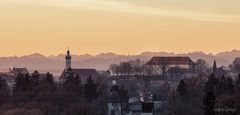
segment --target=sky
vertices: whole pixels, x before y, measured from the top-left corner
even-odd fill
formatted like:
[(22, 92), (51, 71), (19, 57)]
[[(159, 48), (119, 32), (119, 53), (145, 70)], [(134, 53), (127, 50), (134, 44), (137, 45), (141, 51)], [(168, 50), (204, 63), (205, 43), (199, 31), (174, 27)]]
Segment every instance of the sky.
[(147, 51), (151, 51), (158, 52), (162, 51), (179, 53), (183, 53), (197, 51), (203, 51), (207, 53), (215, 53), (235, 49), (240, 50), (240, 0), (0, 0), (0, 56), (11, 56), (15, 55), (19, 56), (34, 53), (40, 53), (46, 55), (56, 55), (60, 53), (64, 53), (68, 47), (75, 54), (96, 54), (104, 52), (111, 52), (128, 55), (131, 54), (138, 54)]

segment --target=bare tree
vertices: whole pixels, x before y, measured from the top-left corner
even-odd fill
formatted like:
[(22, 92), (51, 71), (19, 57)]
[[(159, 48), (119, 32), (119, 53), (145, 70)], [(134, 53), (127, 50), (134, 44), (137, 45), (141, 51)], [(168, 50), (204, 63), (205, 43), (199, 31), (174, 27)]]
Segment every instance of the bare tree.
[(117, 66), (119, 65), (115, 64), (111, 64), (109, 67), (109, 69), (111, 72), (113, 76), (117, 74)]
[(144, 66), (145, 66), (144, 62), (139, 59), (135, 59), (137, 60), (130, 60), (129, 63), (130, 63), (132, 67), (132, 71), (133, 73), (138, 75), (142, 75), (142, 74), (144, 70)]
[(237, 59), (236, 57), (231, 65), (229, 65), (229, 69), (233, 72), (238, 74), (239, 72), (240, 74), (240, 57), (237, 57)]
[(132, 71), (132, 67), (130, 63), (128, 62), (121, 62), (120, 65), (120, 72), (121, 74), (130, 75), (130, 74)]
[(206, 73), (208, 70), (209, 65), (207, 63), (204, 59), (198, 59), (196, 63), (196, 72), (199, 74), (206, 74)]

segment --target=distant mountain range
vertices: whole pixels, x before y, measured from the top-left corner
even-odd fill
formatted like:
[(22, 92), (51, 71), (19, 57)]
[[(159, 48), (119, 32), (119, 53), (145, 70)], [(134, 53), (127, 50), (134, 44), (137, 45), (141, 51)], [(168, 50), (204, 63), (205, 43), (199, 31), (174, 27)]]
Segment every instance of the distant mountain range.
[[(215, 55), (211, 54), (207, 54), (203, 52), (194, 52), (182, 54), (171, 53), (165, 52), (145, 52), (141, 54), (137, 55), (120, 55), (112, 53), (103, 53), (96, 55), (91, 55), (87, 54), (83, 55), (72, 55), (72, 64), (73, 68), (95, 68), (98, 70), (104, 70), (108, 69), (109, 65), (114, 63), (118, 63), (122, 61), (125, 61), (138, 58), (142, 60), (147, 61), (153, 57), (154, 56), (189, 56), (194, 62), (198, 59), (205, 59), (211, 66), (213, 62), (216, 59), (218, 66), (228, 66), (236, 57), (240, 57), (240, 50), (232, 50), (234, 51), (221, 52)], [(2, 71), (6, 71), (11, 67), (26, 67), (30, 70), (38, 70), (41, 72), (45, 72), (49, 71), (53, 73), (58, 74), (62, 71), (65, 66), (65, 54), (60, 54), (56, 56), (52, 55), (53, 56), (45, 56), (41, 54), (35, 53), (36, 54), (32, 54), (19, 57), (15, 56), (9, 57), (0, 57), (0, 70)]]

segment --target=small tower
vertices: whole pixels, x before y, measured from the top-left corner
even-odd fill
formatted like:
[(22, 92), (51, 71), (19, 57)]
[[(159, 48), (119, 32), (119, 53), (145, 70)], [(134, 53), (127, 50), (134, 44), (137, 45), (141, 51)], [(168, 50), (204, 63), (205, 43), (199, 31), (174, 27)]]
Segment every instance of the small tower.
[(66, 57), (65, 56), (66, 62), (66, 68), (64, 69), (68, 70), (71, 69), (71, 57), (69, 49), (68, 49)]
[(216, 75), (217, 73), (217, 67), (216, 60), (214, 60), (214, 61), (213, 67), (212, 74)]

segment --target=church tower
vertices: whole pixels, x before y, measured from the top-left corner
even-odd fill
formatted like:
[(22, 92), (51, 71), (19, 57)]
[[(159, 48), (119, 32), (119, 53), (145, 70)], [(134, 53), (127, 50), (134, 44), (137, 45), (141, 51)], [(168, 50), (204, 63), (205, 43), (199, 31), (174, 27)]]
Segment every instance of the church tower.
[(66, 57), (65, 56), (66, 62), (66, 69), (65, 67), (66, 70), (71, 69), (71, 57), (69, 49), (68, 49)]

